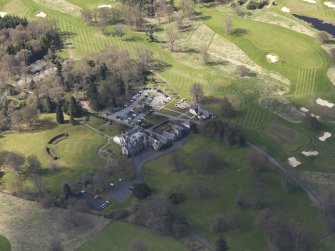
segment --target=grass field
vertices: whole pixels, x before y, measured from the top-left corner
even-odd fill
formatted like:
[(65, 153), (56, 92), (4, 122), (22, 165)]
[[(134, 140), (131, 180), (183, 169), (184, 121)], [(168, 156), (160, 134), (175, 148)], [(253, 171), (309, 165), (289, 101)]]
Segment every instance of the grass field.
[(11, 249), (11, 245), (7, 238), (3, 237), (5, 236), (0, 235), (0, 250), (5, 251), (10, 251)]
[(96, 8), (100, 5), (114, 5), (116, 1), (112, 0), (92, 0), (88, 1), (76, 0), (68, 0), (68, 2), (69, 2), (78, 6), (79, 6), (84, 9), (92, 9)]
[(318, 0), (316, 4), (313, 4), (299, 0), (279, 0), (278, 2), (279, 6), (286, 6), (294, 13), (300, 14), (317, 18), (328, 21), (334, 21), (335, 19), (335, 10), (324, 5), (325, 4), (322, 3), (326, 1), (319, 1)]
[[(33, 154), (37, 155), (43, 166), (46, 170), (46, 178), (48, 186), (55, 195), (61, 191), (63, 183), (81, 175), (89, 170), (93, 170), (103, 166), (104, 162), (97, 154), (97, 148), (102, 145), (105, 141), (103, 137), (91, 130), (79, 125), (77, 126), (73, 126), (69, 124), (57, 125), (54, 120), (54, 115), (42, 115), (41, 122), (42, 129), (32, 132), (11, 133), (3, 135), (0, 139), (1, 143), (0, 147), (0, 151), (8, 150), (9, 151), (17, 151), (27, 156)], [(45, 147), (50, 139), (61, 133), (68, 133), (69, 137), (57, 144), (56, 153), (60, 159), (55, 162), (59, 170), (54, 173), (49, 168), (52, 162), (51, 158), (47, 155)], [(5, 182), (10, 180), (12, 175), (8, 174), (4, 177)]]
[[(315, 39), (305, 35), (275, 25), (263, 23), (237, 17), (238, 16), (231, 16), (235, 28), (235, 34), (234, 32), (229, 36), (225, 33), (221, 24), (224, 16), (230, 16), (230, 11), (220, 11), (212, 8), (202, 8), (203, 14), (212, 17), (204, 22), (207, 25), (218, 34), (228, 39), (237, 45), (255, 62), (266, 69), (276, 71), (282, 74), (290, 80), (293, 85), (291, 89), (292, 96), (303, 97), (317, 95), (321, 93), (333, 99), (333, 97), (326, 92), (332, 89), (332, 85), (327, 77), (326, 72), (330, 65), (330, 57), (321, 47), (319, 42)], [(280, 61), (273, 64), (269, 63), (266, 59), (267, 53), (275, 53), (279, 55)]]
[(111, 251), (128, 250), (129, 245), (133, 239), (140, 240), (145, 246), (147, 251), (165, 251), (176, 250), (180, 251), (187, 250), (184, 246), (172, 237), (163, 236), (148, 229), (141, 227), (132, 225), (127, 223), (115, 221), (109, 225), (103, 230), (92, 238), (87, 242), (75, 251), (93, 251), (97, 250), (102, 251)]
[[(167, 25), (161, 24), (162, 31), (154, 33), (163, 43), (149, 43), (144, 34), (128, 30), (124, 40), (115, 37), (103, 35), (102, 31), (96, 27), (86, 25), (79, 17), (67, 12), (57, 11), (53, 6), (49, 7), (38, 0), (0, 0), (0, 9), (9, 13), (36, 19), (36, 14), (40, 11), (46, 12), (48, 18), (56, 20), (59, 29), (68, 34), (66, 42), (70, 43), (74, 49), (64, 49), (59, 55), (77, 60), (92, 53), (114, 46), (126, 49), (134, 56), (136, 45), (152, 50), (156, 59), (164, 61), (168, 65), (164, 70), (155, 72), (156, 76), (165, 83), (160, 88), (170, 93), (176, 92), (182, 98), (189, 97), (189, 88), (192, 83), (197, 82), (203, 84), (206, 95), (218, 98), (229, 97), (235, 101), (238, 115), (233, 118), (225, 118), (222, 114), (219, 102), (214, 101), (207, 104), (208, 108), (217, 113), (219, 118), (230, 121), (242, 129), (248, 140), (264, 148), (277, 159), (286, 164), (287, 156), (295, 156), (304, 162), (300, 169), (334, 173), (335, 152), (335, 142), (333, 138), (324, 143), (319, 142), (317, 138), (323, 131), (312, 131), (305, 123), (295, 124), (289, 122), (260, 106), (257, 100), (263, 95), (272, 95), (277, 84), (284, 81), (278, 81), (270, 74), (276, 74), (276, 77), (290, 80), (291, 84), (285, 97), (296, 103), (298, 109), (302, 104), (325, 120), (334, 118), (334, 112), (315, 105), (315, 98), (319, 96), (335, 103), (334, 88), (327, 77), (326, 71), (332, 64), (330, 58), (317, 39), (278, 25), (255, 21), (247, 17), (236, 17), (228, 7), (208, 8), (199, 6), (203, 19), (195, 20), (191, 30), (181, 34), (177, 52), (170, 52), (165, 42), (166, 36), (163, 30)], [(250, 172), (243, 156), (247, 156), (251, 149), (235, 149), (207, 138), (197, 136), (181, 149), (181, 154), (185, 157), (186, 169), (178, 175), (167, 168), (168, 156), (162, 157), (149, 163), (144, 169), (144, 180), (163, 196), (175, 189), (186, 191), (186, 187), (196, 178), (214, 188), (212, 197), (202, 200), (190, 198), (178, 208), (185, 213), (191, 227), (214, 242), (217, 236), (209, 232), (209, 221), (215, 213), (224, 213), (235, 207), (234, 198), (239, 188), (244, 188), (247, 192), (250, 204)], [(43, 116), (44, 129), (34, 132), (24, 132), (6, 135), (0, 138), (0, 150), (19, 150), (26, 155), (37, 154), (47, 171), (51, 161), (46, 154), (45, 147), (48, 140), (59, 133), (66, 132), (71, 136), (59, 144), (56, 150), (60, 160), (56, 161), (61, 170), (56, 173), (46, 172), (48, 185), (54, 193), (58, 193), (63, 182), (79, 176), (89, 170), (103, 166), (103, 161), (96, 155), (96, 149), (104, 143), (104, 139), (94, 132), (82, 126), (56, 125), (50, 116)], [(312, 206), (304, 193), (298, 190), (288, 194), (283, 192), (280, 186), (280, 174), (272, 170), (267, 170), (264, 174), (271, 194), (265, 203), (284, 217), (292, 217), (300, 221), (318, 240), (325, 236), (324, 230), (314, 226), (319, 226), (316, 209)], [(184, 249), (175, 240), (159, 236), (146, 230), (116, 221), (78, 250), (93, 250), (94, 245), (100, 245), (101, 250), (126, 250), (133, 236), (139, 236), (150, 250), (159, 250), (159, 244), (164, 242), (168, 250), (180, 250)], [(247, 248), (258, 251), (264, 249), (265, 242), (262, 236), (254, 231), (253, 224), (257, 211), (250, 208), (243, 212), (243, 220), (246, 228), (227, 232), (227, 239), (232, 250), (243, 251)], [(271, 10), (292, 20), (292, 16), (279, 11), (280, 7), (287, 6), (295, 13), (316, 17), (331, 21), (335, 21), (335, 11), (323, 5), (322, 0), (314, 5), (298, 0), (279, 0), (277, 6), (270, 6)], [(199, 148), (209, 148), (219, 151), (224, 168), (215, 176), (198, 175), (191, 166)], [(72, 4), (76, 5), (83, 9), (92, 9), (101, 4), (115, 4), (114, 0), (67, 0)], [(235, 76), (235, 66), (243, 63), (257, 72), (258, 77), (242, 79)], [(207, 44), (210, 54), (220, 60), (209, 65), (203, 65), (199, 51), (201, 44)], [(88, 124), (111, 136), (118, 134), (117, 128), (104, 125), (100, 120), (91, 119)], [(229, 37), (223, 30), (223, 21), (225, 16), (231, 16), (235, 31)], [(314, 159), (301, 156), (301, 150), (318, 150), (321, 154)], [(334, 245), (334, 240), (330, 238), (321, 242), (319, 251), (330, 250)], [(265, 58), (268, 53), (276, 53), (280, 58), (279, 62), (272, 64)], [(333, 125), (326, 125), (321, 129), (333, 132)], [(12, 175), (6, 174), (5, 181), (10, 182)], [(152, 118), (157, 123), (161, 119), (157, 116)], [(110, 244), (110, 236), (116, 236)], [(175, 116), (175, 112), (165, 111)], [(299, 20), (300, 25), (308, 26)], [(114, 27), (107, 27), (108, 32)]]
[[(171, 171), (168, 166), (168, 156), (162, 157), (147, 164), (143, 170), (144, 181), (151, 185), (155, 191), (164, 196), (173, 191), (177, 190), (186, 194), (186, 201), (178, 207), (185, 215), (191, 227), (214, 242), (217, 236), (209, 231), (211, 217), (219, 213), (223, 214), (229, 210), (234, 209), (240, 212), (242, 216), (243, 227), (238, 230), (234, 230), (224, 234), (232, 250), (242, 251), (248, 248), (251, 250), (262, 250), (265, 244), (264, 240), (260, 234), (255, 231), (253, 223), (258, 211), (250, 207), (251, 199), (250, 186), (251, 178), (251, 174), (246, 162), (247, 157), (251, 150), (247, 148), (241, 149), (235, 149), (211, 139), (198, 135), (181, 148), (179, 152), (183, 157), (187, 167), (182, 172), (178, 173)], [(298, 190), (288, 193), (284, 192), (280, 184), (280, 179), (281, 175), (276, 171), (272, 169), (268, 169), (263, 174), (267, 184), (269, 193), (265, 202), (266, 206), (271, 208), (284, 218), (292, 217), (302, 223), (313, 235), (317, 239), (321, 238), (326, 232), (322, 229), (315, 229), (314, 226), (319, 225), (316, 208), (312, 206), (307, 196), (302, 191)], [(202, 175), (197, 173), (193, 168), (198, 150), (205, 148), (213, 150), (219, 153), (220, 158), (222, 162), (222, 169), (214, 175)], [(205, 183), (211, 191), (211, 195), (203, 199), (193, 198), (187, 191), (188, 185), (195, 180), (199, 180)], [(242, 188), (247, 192), (248, 208), (242, 212), (235, 206), (234, 199), (237, 193)]]
[[(73, 250), (78, 247), (95, 233), (102, 230), (110, 221), (105, 218), (96, 216), (89, 214), (81, 214), (74, 212), (73, 216), (81, 218), (85, 222), (90, 222), (89, 227), (84, 227), (80, 224), (75, 227), (71, 226), (69, 220), (69, 214), (66, 210), (59, 208), (50, 208), (46, 209), (42, 207), (36, 202), (23, 199), (0, 193), (1, 204), (0, 211), (0, 233), (6, 236), (10, 241), (12, 250), (27, 250), (42, 251), (51, 250), (51, 245), (53, 241), (59, 241), (65, 250)], [(9, 245), (0, 236), (0, 251), (8, 251), (11, 249), (5, 249)], [(7, 246), (1, 246), (5, 242)]]

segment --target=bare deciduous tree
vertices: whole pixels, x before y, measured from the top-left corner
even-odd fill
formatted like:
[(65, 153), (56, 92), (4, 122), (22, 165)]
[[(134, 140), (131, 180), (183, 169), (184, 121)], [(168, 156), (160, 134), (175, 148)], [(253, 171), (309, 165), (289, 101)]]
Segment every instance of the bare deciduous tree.
[(170, 45), (170, 49), (173, 53), (176, 45), (177, 40), (178, 42), (179, 36), (178, 32), (175, 28), (171, 27), (166, 30), (167, 41)]
[(85, 23), (86, 22), (87, 24), (91, 24), (93, 16), (92, 10), (82, 10), (81, 13), (81, 15)]
[(230, 17), (228, 16), (227, 15), (224, 19), (224, 31), (229, 35), (230, 35), (233, 29), (233, 23)]
[(203, 85), (199, 83), (194, 83), (190, 88), (190, 95), (194, 101), (194, 102), (199, 103), (201, 100), (204, 94), (203, 87)]
[(182, 170), (183, 170), (185, 162), (184, 164), (183, 159), (181, 156), (178, 152), (173, 152), (170, 156), (169, 161), (169, 165), (173, 171), (180, 172)]
[(246, 207), (246, 202), (245, 193), (243, 189), (240, 189), (236, 196), (235, 201), (236, 205), (241, 209), (245, 209)]
[(200, 199), (204, 199), (208, 197), (210, 194), (210, 192), (207, 185), (200, 181), (193, 181), (188, 188), (189, 193), (196, 198)]
[(226, 227), (225, 219), (223, 215), (217, 214), (212, 217), (210, 225), (210, 230), (215, 233), (222, 233), (227, 230), (227, 225)]
[(208, 50), (208, 46), (205, 44), (204, 44), (200, 47), (200, 51), (202, 59), (202, 60), (204, 64), (208, 64), (210, 60), (210, 56)]
[(118, 37), (120, 37), (121, 40), (123, 40), (123, 36), (124, 37), (126, 33), (125, 30), (126, 32), (126, 27), (122, 24), (118, 24), (114, 27), (113, 34), (114, 35)]
[(145, 251), (147, 250), (143, 243), (141, 243), (143, 242), (137, 239), (133, 239), (130, 243), (129, 246), (128, 251)]
[(199, 151), (196, 158), (195, 159), (195, 167), (197, 171), (201, 173), (212, 174), (217, 171), (219, 167), (219, 162), (218, 155), (216, 152), (206, 149), (202, 149), (204, 150)]

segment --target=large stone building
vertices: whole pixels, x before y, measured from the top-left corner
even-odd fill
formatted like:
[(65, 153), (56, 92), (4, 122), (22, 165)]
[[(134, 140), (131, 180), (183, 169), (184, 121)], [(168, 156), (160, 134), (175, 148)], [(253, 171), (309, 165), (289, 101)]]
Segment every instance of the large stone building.
[(117, 144), (121, 146), (122, 152), (125, 156), (132, 157), (140, 152), (148, 148), (152, 148), (153, 150), (158, 151), (173, 144), (177, 140), (186, 135), (190, 130), (191, 125), (187, 122), (175, 121), (168, 121), (151, 129), (147, 131), (140, 127), (137, 127), (119, 136), (113, 138), (113, 141)]
[(206, 120), (212, 118), (216, 117), (215, 116), (212, 112), (210, 112), (204, 108), (197, 104), (193, 104), (191, 105), (189, 110), (191, 114), (195, 115), (198, 119), (202, 120)]
[[(121, 147), (122, 151), (122, 154), (132, 157), (143, 150), (147, 147), (147, 134), (144, 129), (140, 127), (135, 127), (137, 128), (132, 129), (128, 132), (124, 134), (123, 133), (119, 139), (119, 143)], [(116, 142), (116, 140), (113, 141)]]

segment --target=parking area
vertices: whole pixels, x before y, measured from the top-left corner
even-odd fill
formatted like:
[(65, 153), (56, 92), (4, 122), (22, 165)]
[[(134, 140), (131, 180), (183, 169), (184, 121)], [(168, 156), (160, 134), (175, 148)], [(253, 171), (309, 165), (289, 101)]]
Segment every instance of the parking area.
[(122, 108), (117, 109), (113, 111), (104, 111), (102, 115), (108, 119), (120, 121), (118, 122), (128, 125), (133, 126), (143, 123), (150, 111), (149, 107), (155, 110), (161, 109), (166, 104), (172, 99), (160, 90), (156, 88), (155, 89), (149, 88), (144, 88), (139, 91), (130, 99), (129, 103), (125, 104)]
[(111, 202), (110, 201), (105, 199), (99, 195), (96, 195), (88, 193), (85, 189), (74, 194), (75, 197), (79, 199), (84, 199), (89, 207), (98, 211), (100, 211), (107, 207)]

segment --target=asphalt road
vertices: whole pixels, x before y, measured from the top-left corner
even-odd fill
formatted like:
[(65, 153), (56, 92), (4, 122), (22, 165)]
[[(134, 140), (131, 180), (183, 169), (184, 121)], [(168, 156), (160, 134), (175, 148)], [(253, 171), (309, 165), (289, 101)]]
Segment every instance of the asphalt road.
[(122, 202), (128, 199), (132, 194), (132, 192), (129, 187), (136, 184), (142, 183), (143, 181), (141, 173), (142, 167), (148, 162), (156, 158), (171, 152), (177, 149), (186, 143), (189, 138), (190, 138), (191, 134), (190, 134), (176, 142), (168, 148), (157, 152), (152, 150), (148, 150), (143, 152), (135, 157), (134, 156), (135, 174), (135, 179), (131, 180), (127, 180), (119, 181), (104, 194), (103, 197), (113, 199), (119, 202)]
[(318, 197), (295, 176), (291, 171), (282, 165), (265, 151), (259, 147), (249, 142), (246, 144), (253, 148), (257, 151), (265, 156), (274, 166), (287, 175), (305, 192), (313, 203), (318, 207), (320, 206), (320, 201)]

